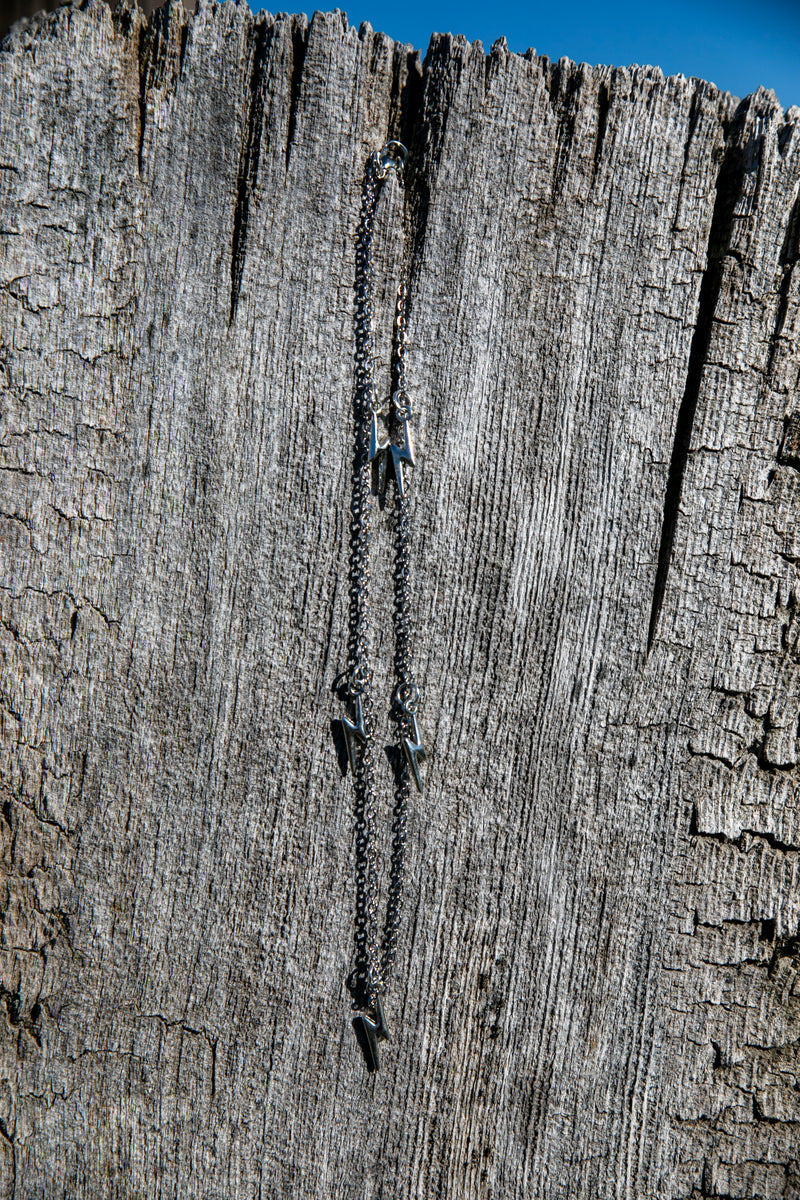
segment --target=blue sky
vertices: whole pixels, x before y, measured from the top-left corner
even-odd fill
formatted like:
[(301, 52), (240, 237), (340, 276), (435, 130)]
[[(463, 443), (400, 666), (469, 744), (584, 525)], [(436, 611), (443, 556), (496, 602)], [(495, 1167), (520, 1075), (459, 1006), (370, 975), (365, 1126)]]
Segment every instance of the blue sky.
[(659, 65), (666, 74), (697, 75), (742, 98), (761, 84), (773, 88), (784, 106), (800, 105), (800, 0), (671, 0), (659, 4), (626, 0), (550, 0), (546, 3), (449, 3), (445, 0), (397, 4), (379, 0), (337, 0), (335, 5), (344, 8), (352, 25), (368, 20), (373, 27), (425, 51), (432, 32), (464, 33), (469, 40), (481, 39), (487, 52), (494, 39), (504, 34), (512, 50), (522, 53), (530, 46), (556, 60), (563, 54), (578, 61), (624, 65), (632, 63)]

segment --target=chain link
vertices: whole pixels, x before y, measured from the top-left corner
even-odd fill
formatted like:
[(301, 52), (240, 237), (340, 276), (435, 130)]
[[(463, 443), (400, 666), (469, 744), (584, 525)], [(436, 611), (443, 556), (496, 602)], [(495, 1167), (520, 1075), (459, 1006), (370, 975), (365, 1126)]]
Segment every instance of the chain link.
[[(383, 1020), (379, 997), (385, 991), (395, 960), (402, 913), (406, 868), (406, 834), (411, 774), (421, 789), (416, 759), (424, 760), (417, 723), (419, 693), (413, 677), (413, 624), (411, 615), (409, 506), (405, 488), (406, 463), (414, 465), (408, 424), (413, 414), (406, 386), (408, 271), (404, 252), (394, 314), (392, 375), (394, 385), (390, 404), (378, 400), (374, 376), (373, 292), (374, 288), (373, 251), (374, 220), (381, 184), (393, 171), (402, 187), (407, 152), (400, 143), (391, 142), (368, 157), (364, 174), (356, 253), (355, 294), (355, 447), (351, 514), (347, 696), (355, 717), (344, 722), (356, 794), (356, 972), (360, 987)], [(371, 602), (370, 546), (373, 469), (376, 460), (383, 485), (390, 466), (395, 476), (394, 518), (393, 617), (395, 636), (394, 671), (396, 682), (391, 713), (398, 727), (402, 751), (396, 772), (389, 876), (384, 929), (380, 936), (375, 747), (375, 713), (370, 662)], [(376, 432), (378, 417), (388, 415), (395, 426), (403, 423), (403, 445)]]

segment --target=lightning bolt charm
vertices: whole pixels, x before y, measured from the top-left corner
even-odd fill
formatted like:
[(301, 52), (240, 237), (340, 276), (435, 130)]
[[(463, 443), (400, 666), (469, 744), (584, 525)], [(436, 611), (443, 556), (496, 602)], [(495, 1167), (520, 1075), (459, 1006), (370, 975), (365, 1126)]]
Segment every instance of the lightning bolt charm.
[(367, 1065), (370, 1072), (377, 1071), (379, 1067), (378, 1040), (391, 1040), (391, 1034), (386, 1024), (381, 1001), (380, 993), (375, 993), (373, 1001), (376, 1020), (365, 1014), (357, 1016), (353, 1021), (356, 1029), (361, 1031), (364, 1041), (364, 1047), (367, 1058)]
[(403, 737), (402, 744), (404, 754), (418, 791), (421, 793), (423, 789), (420, 776), (418, 760), (424, 762), (427, 757), (421, 741), (416, 714), (410, 713), (413, 729), (413, 738)]
[(403, 443), (401, 447), (390, 441), (388, 448), (391, 454), (392, 466), (398, 492), (402, 499), (405, 495), (403, 462), (407, 462), (411, 466), (415, 466), (413, 447), (408, 420), (403, 419)]
[(407, 419), (403, 421), (403, 445), (397, 445), (386, 435), (381, 435), (377, 422), (377, 416), (373, 414), (370, 440), (369, 459), (371, 463), (378, 460), (378, 492), (384, 496), (388, 479), (388, 467), (390, 462), (399, 496), (405, 498), (404, 474), (403, 463), (407, 463), (411, 466), (415, 465), (413, 445)]
[(356, 769), (355, 760), (355, 745), (364, 746), (368, 740), (364, 721), (361, 696), (357, 694), (354, 701), (355, 715), (355, 722), (351, 721), (347, 716), (343, 717), (342, 722), (346, 743), (347, 754), (350, 765), (351, 772), (354, 776)]
[(368, 459), (371, 465), (377, 462), (378, 476), (378, 491), (382, 496), (385, 492), (386, 482), (387, 453), (391, 445), (388, 435), (381, 432), (378, 425), (377, 412), (373, 411), (372, 416)]

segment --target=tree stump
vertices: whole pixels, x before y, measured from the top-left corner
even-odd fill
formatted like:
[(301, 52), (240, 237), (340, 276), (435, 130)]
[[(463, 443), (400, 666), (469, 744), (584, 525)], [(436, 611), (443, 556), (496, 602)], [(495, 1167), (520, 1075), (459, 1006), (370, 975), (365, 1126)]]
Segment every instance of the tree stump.
[[(152, 15), (91, 0), (15, 27), (0, 51), (2, 276), (0, 286), (0, 785), (1, 797), (0, 1194), (17, 1200), (96, 1197), (545, 1198), (549, 1200), (774, 1200), (800, 1196), (800, 270), (800, 114), (762, 90), (742, 102), (706, 83), (645, 68), (589, 67), (435, 35), (426, 57), (336, 13), (278, 17), (202, 0), (192, 19), (177, 4)], [(369, 1075), (353, 1033), (354, 810), (330, 724), (343, 714), (334, 687), (345, 663), (352, 456), (355, 238), (365, 157), (391, 136), (409, 145), (410, 298), (409, 379), (417, 412), (417, 463), (411, 479), (416, 644), (427, 777), (409, 820), (409, 871), (397, 969), (385, 1002), (395, 1037)], [(385, 188), (378, 215), (376, 283), (388, 305), (394, 283), (399, 190)], [(376, 666), (386, 692), (391, 671), (391, 583), (375, 569)], [(376, 515), (376, 563), (392, 549), (389, 509)], [(387, 786), (379, 820), (384, 880), (392, 820)], [(388, 329), (377, 341), (387, 378)]]

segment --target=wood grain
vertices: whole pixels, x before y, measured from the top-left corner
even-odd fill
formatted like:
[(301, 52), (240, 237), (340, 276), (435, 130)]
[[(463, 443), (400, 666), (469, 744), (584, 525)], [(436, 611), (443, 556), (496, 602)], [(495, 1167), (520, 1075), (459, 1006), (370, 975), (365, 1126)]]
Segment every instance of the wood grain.
[[(800, 114), (762, 90), (741, 103), (709, 84), (644, 68), (589, 67), (435, 35), (425, 57), (335, 13), (278, 17), (202, 0), (192, 18), (175, 3), (151, 16), (90, 0), (18, 26), (0, 48), (0, 837), (0, 1196), (28, 1198), (277, 1197), (601, 1200), (797, 1199), (800, 1114)], [(354, 861), (352, 796), (330, 733), (346, 651), (355, 240), (364, 159), (390, 135), (409, 144), (411, 255), (409, 378), (418, 412), (412, 493), (417, 641), (428, 782), (410, 817), (407, 904), (380, 1073), (368, 1077), (351, 1027)], [(391, 689), (390, 505), (375, 528), (376, 696)], [(389, 319), (401, 197), (389, 189), (378, 212), (377, 309)], [(389, 771), (381, 759), (384, 847), (389, 848)], [(387, 323), (377, 331), (386, 380)]]

